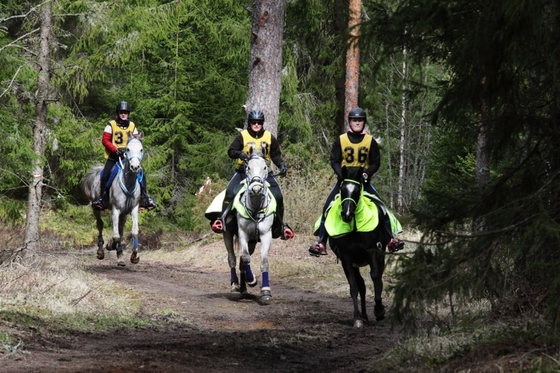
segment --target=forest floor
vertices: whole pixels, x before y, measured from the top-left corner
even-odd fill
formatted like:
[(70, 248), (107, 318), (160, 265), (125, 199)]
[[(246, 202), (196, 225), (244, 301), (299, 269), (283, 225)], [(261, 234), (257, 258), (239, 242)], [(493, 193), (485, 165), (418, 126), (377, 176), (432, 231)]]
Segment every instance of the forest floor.
[[(372, 293), (368, 295), (368, 311), (370, 322), (359, 330), (352, 326), (352, 304), (342, 270), (331, 251), (327, 257), (314, 258), (306, 254), (307, 237), (289, 241), (275, 240), (269, 261), (276, 263), (276, 272), (269, 273), (273, 299), (268, 305), (259, 302), (260, 283), (259, 259), (255, 256), (252, 267), (259, 280), (259, 286), (249, 289), (249, 297), (230, 292), (229, 272), (221, 239), (204, 243), (189, 253), (191, 259), (185, 260), (186, 249), (183, 254), (161, 250), (144, 253), (139, 264), (120, 267), (116, 265), (114, 252), (108, 252), (104, 260), (95, 260), (95, 247), (84, 248), (78, 255), (83, 256), (84, 270), (117, 283), (131, 293), (138, 294), (140, 306), (139, 318), (151, 320), (134, 328), (123, 328), (113, 331), (52, 333), (45, 329), (12, 325), (25, 341), (25, 353), (0, 359), (0, 371), (10, 373), (117, 372), (202, 372), (206, 373), (287, 372), (429, 372), (417, 358), (390, 361), (387, 357), (403, 336), (391, 326), (390, 318), (377, 323), (373, 315)], [(437, 371), (458, 372), (499, 372), (504, 361), (499, 358), (477, 354), (476, 359), (468, 356), (438, 367)], [(316, 279), (306, 273), (306, 266), (324, 267), (323, 271), (338, 274), (337, 281)], [(301, 264), (300, 274), (282, 276), (280, 267), (297, 265)], [(308, 286), (313, 281), (325, 281), (319, 286)], [(390, 299), (385, 299), (385, 305), (390, 306)], [(338, 288), (333, 292), (320, 290)]]
[[(87, 261), (86, 270), (124, 285), (141, 295), (141, 317), (152, 319), (151, 325), (108, 332), (61, 335), (42, 334), (40, 330), (19, 330), (28, 336), (25, 345), (26, 354), (0, 361), (1, 372), (248, 372), (369, 372), (375, 369), (369, 364), (389, 349), (397, 337), (387, 321), (377, 322), (373, 315), (373, 304), (370, 305), (370, 323), (358, 331), (352, 327), (352, 305), (350, 297), (345, 298), (299, 289), (271, 274), (272, 300), (269, 305), (259, 302), (260, 284), (249, 290), (249, 297), (230, 292), (228, 264), (217, 272), (216, 268), (193, 266), (187, 262), (160, 261), (156, 256), (143, 257), (138, 265), (115, 266), (115, 253), (110, 251), (103, 261)], [(301, 246), (293, 246), (290, 250), (305, 255)], [(258, 262), (253, 261), (256, 275), (260, 277)], [(329, 258), (310, 258), (318, 261), (334, 259), (331, 251)], [(95, 248), (91, 248), (86, 254), (95, 257)], [(218, 242), (207, 249), (214, 250), (222, 243)], [(291, 255), (286, 249), (282, 255)]]

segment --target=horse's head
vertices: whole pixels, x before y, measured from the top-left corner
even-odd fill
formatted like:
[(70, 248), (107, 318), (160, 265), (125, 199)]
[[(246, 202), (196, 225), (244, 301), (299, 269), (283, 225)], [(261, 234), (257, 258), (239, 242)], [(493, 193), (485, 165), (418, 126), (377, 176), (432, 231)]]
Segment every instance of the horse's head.
[(127, 145), (125, 156), (127, 160), (130, 171), (136, 173), (141, 170), (141, 163), (143, 156), (143, 147), (141, 137), (131, 137), (128, 142)]
[(267, 164), (265, 160), (260, 156), (256, 155), (252, 155), (247, 163), (246, 170), (248, 189), (251, 193), (263, 194), (265, 191), (265, 181), (267, 177), (269, 172)]
[(340, 186), (340, 195), (342, 203), (341, 217), (344, 222), (350, 222), (354, 217), (356, 209), (360, 199), (363, 183), (362, 179), (363, 169), (362, 167), (348, 169), (345, 165), (342, 169), (343, 180)]

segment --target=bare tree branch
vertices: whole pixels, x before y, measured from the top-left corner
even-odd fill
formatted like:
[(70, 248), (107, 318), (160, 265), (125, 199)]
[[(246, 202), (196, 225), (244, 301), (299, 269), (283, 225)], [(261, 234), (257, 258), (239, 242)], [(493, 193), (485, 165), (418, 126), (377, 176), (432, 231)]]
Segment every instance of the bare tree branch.
[(0, 99), (6, 93), (13, 83), (19, 72), (23, 66), (20, 66), (17, 71), (16, 71), (9, 84), (4, 91), (0, 94)]
[(21, 36), (10, 43), (5, 45), (4, 46), (0, 48), (0, 52), (1, 52), (6, 48), (12, 46), (21, 40), (25, 38), (30, 35), (39, 31), (39, 28), (37, 28)]

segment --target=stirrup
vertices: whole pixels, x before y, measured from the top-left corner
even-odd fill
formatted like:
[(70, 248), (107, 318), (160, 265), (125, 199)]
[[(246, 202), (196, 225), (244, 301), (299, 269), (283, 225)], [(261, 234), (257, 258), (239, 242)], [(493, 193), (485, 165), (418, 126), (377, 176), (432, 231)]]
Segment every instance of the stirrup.
[(390, 253), (394, 253), (395, 252), (403, 249), (405, 244), (403, 240), (392, 238), (390, 242), (387, 244), (387, 248)]
[(321, 255), (328, 255), (325, 244), (322, 242), (318, 242), (310, 246), (309, 251), (310, 255), (316, 256), (318, 257)]
[(281, 240), (286, 240), (293, 239), (295, 236), (295, 234), (293, 230), (286, 224), (284, 224), (283, 229), (282, 235), (281, 236)]
[(105, 208), (104, 207), (103, 199), (101, 198), (98, 199), (91, 203), (93, 204), (92, 205), (93, 209), (100, 211), (104, 211)]
[(151, 197), (144, 198), (146, 199), (141, 198), (140, 209), (143, 210), (147, 210), (149, 211), (153, 209), (157, 206), (155, 202)]
[(223, 231), (223, 223), (221, 218), (218, 218), (212, 223), (211, 228), (215, 233), (222, 233)]

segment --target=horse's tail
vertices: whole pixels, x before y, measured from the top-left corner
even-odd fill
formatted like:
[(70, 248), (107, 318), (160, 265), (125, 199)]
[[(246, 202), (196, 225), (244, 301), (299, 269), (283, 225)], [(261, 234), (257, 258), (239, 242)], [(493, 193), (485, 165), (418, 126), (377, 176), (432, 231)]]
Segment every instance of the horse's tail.
[(82, 189), (86, 197), (91, 201), (95, 200), (95, 199), (99, 198), (100, 194), (100, 174), (103, 168), (102, 166), (95, 166), (88, 172), (84, 178), (82, 185)]

